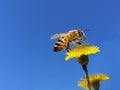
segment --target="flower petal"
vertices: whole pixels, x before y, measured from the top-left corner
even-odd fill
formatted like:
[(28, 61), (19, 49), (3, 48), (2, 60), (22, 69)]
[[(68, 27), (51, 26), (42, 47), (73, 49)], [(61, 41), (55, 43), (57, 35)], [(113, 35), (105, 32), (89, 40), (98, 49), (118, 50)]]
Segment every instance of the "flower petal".
[(85, 55), (94, 54), (98, 52), (100, 52), (100, 51), (99, 47), (91, 45), (85, 44), (81, 44), (83, 45), (77, 45), (72, 48), (71, 51), (65, 53), (68, 55), (65, 57), (65, 60), (69, 60), (69, 59), (73, 58), (77, 57), (75, 58), (82, 56), (80, 55)]

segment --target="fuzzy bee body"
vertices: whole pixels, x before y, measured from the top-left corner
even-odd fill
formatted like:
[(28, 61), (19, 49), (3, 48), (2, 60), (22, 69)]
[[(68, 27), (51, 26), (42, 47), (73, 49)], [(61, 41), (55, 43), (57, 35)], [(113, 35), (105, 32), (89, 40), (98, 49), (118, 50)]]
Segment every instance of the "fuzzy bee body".
[(59, 39), (55, 44), (54, 47), (54, 52), (60, 51), (64, 48), (68, 46), (68, 44), (69, 40), (67, 36), (64, 36), (60, 38)]
[(69, 49), (69, 44), (72, 43), (76, 43), (76, 42), (78, 39), (81, 44), (81, 41), (84, 37), (85, 39), (85, 36), (83, 30), (70, 30), (70, 31), (66, 33), (62, 33), (56, 34), (51, 37), (51, 39), (54, 39), (59, 38), (57, 42), (55, 43), (54, 48), (54, 52), (56, 52), (60, 51), (66, 47), (66, 50), (69, 51), (70, 47)]

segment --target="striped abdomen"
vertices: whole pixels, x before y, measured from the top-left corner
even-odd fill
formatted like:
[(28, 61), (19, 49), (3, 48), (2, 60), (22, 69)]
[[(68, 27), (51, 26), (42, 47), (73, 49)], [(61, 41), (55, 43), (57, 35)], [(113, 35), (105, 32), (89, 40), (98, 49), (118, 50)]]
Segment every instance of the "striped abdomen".
[(60, 51), (66, 47), (67, 47), (68, 43), (68, 36), (67, 35), (63, 37), (62, 37), (55, 43), (54, 48), (54, 52)]

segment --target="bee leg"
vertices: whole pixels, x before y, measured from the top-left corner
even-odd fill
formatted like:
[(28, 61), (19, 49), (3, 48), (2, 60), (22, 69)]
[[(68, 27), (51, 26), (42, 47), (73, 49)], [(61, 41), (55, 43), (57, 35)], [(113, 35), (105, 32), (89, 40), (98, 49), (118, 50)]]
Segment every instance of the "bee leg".
[(68, 52), (71, 50), (69, 45), (69, 41), (66, 48), (67, 53)]
[(83, 43), (81, 42), (77, 42), (75, 43), (81, 45)]
[(81, 39), (77, 39), (76, 44), (77, 44), (81, 45), (82, 43)]

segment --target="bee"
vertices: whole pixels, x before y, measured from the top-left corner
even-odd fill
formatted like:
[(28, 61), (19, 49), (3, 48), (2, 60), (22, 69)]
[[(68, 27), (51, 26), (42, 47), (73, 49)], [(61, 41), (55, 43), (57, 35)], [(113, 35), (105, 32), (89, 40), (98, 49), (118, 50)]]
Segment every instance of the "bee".
[(57, 42), (55, 43), (54, 48), (54, 52), (56, 52), (60, 51), (65, 48), (66, 48), (67, 52), (70, 51), (70, 47), (69, 44), (73, 43), (73, 44), (77, 43), (78, 44), (82, 44), (82, 39), (85, 39), (84, 31), (83, 30), (79, 30), (75, 29), (77, 30), (70, 30), (70, 31), (66, 33), (62, 33), (54, 34), (51, 38), (51, 39), (55, 39), (59, 38)]

